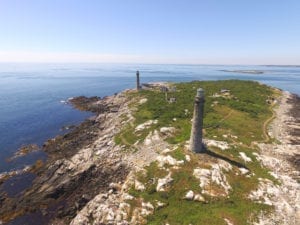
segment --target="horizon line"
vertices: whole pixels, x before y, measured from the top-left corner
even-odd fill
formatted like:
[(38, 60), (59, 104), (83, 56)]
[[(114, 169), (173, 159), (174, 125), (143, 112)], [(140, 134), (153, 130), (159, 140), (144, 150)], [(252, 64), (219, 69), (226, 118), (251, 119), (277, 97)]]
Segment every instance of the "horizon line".
[(78, 64), (76, 65), (83, 64), (101, 64), (105, 65), (114, 64), (121, 64), (134, 65), (138, 64), (145, 65), (176, 65), (197, 66), (271, 66), (294, 67), (300, 67), (300, 64), (250, 64), (252, 63), (247, 64), (241, 63), (243, 64), (233, 63), (162, 63), (142, 62), (83, 62), (60, 62), (52, 61), (54, 62), (28, 61), (30, 62), (23, 61), (25, 62), (17, 61), (0, 61), (0, 64)]

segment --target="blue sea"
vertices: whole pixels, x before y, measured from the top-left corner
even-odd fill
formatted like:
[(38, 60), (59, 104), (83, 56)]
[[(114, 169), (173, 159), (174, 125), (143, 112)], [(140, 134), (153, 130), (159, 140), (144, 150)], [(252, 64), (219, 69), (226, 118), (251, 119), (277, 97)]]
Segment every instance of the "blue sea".
[[(23, 145), (35, 143), (40, 146), (48, 139), (65, 132), (61, 128), (68, 125), (77, 124), (93, 114), (77, 111), (64, 102), (70, 97), (83, 95), (104, 97), (126, 89), (135, 87), (135, 71), (139, 70), (142, 83), (153, 81), (170, 81), (174, 82), (198, 80), (214, 80), (233, 79), (254, 80), (300, 95), (300, 67), (284, 66), (253, 66), (197, 65), (166, 65), (102, 64), (0, 64), (0, 172), (9, 171), (22, 168), (33, 163), (38, 159), (46, 159), (44, 152), (36, 152), (10, 162), (6, 161)], [(263, 74), (253, 74), (226, 72), (220, 70), (256, 70), (263, 71)]]

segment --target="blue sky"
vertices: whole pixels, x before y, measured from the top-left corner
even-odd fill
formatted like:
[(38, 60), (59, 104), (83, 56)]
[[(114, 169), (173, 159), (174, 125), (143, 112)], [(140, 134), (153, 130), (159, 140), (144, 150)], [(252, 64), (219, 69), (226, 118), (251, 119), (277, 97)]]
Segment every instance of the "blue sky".
[(167, 0), (44, 0), (0, 0), (0, 62), (93, 62), (152, 63), (231, 64), (300, 64), (300, 0)]

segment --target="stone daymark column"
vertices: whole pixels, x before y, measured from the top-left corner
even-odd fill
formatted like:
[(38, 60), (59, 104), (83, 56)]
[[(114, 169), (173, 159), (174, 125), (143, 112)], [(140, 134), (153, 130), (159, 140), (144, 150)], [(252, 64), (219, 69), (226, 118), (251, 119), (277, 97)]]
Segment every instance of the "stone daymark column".
[(140, 89), (140, 82), (139, 71), (136, 71), (136, 88), (138, 92)]
[(205, 103), (204, 95), (204, 91), (202, 88), (198, 88), (200, 89), (197, 89), (197, 94), (195, 98), (194, 105), (194, 111), (192, 123), (192, 127), (190, 141), (190, 150), (196, 153), (200, 153), (205, 151), (205, 150), (202, 143), (202, 133), (203, 125), (204, 105), (204, 101)]

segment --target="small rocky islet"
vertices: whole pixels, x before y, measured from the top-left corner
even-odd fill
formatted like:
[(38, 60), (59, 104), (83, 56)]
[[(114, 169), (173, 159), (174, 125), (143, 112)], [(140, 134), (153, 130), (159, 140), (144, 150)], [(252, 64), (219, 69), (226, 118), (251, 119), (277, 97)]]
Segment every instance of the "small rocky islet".
[[(140, 90), (128, 90), (103, 98), (94, 97), (88, 98), (82, 96), (70, 99), (70, 104), (79, 109), (94, 112), (94, 116), (74, 127), (67, 133), (49, 140), (41, 147), (48, 155), (46, 162), (38, 162), (25, 170), (36, 175), (31, 187), (12, 197), (3, 192), (0, 196), (0, 224), (171, 224), (297, 224), (300, 219), (299, 152), (299, 97), (252, 81), (228, 80), (230, 81), (195, 81), (187, 83), (156, 83), (144, 85)], [(195, 154), (189, 150), (189, 141), (193, 111), (193, 101), (198, 87), (205, 89), (205, 100), (203, 134), (206, 151), (200, 154)], [(8, 177), (1, 176), (2, 182)]]

